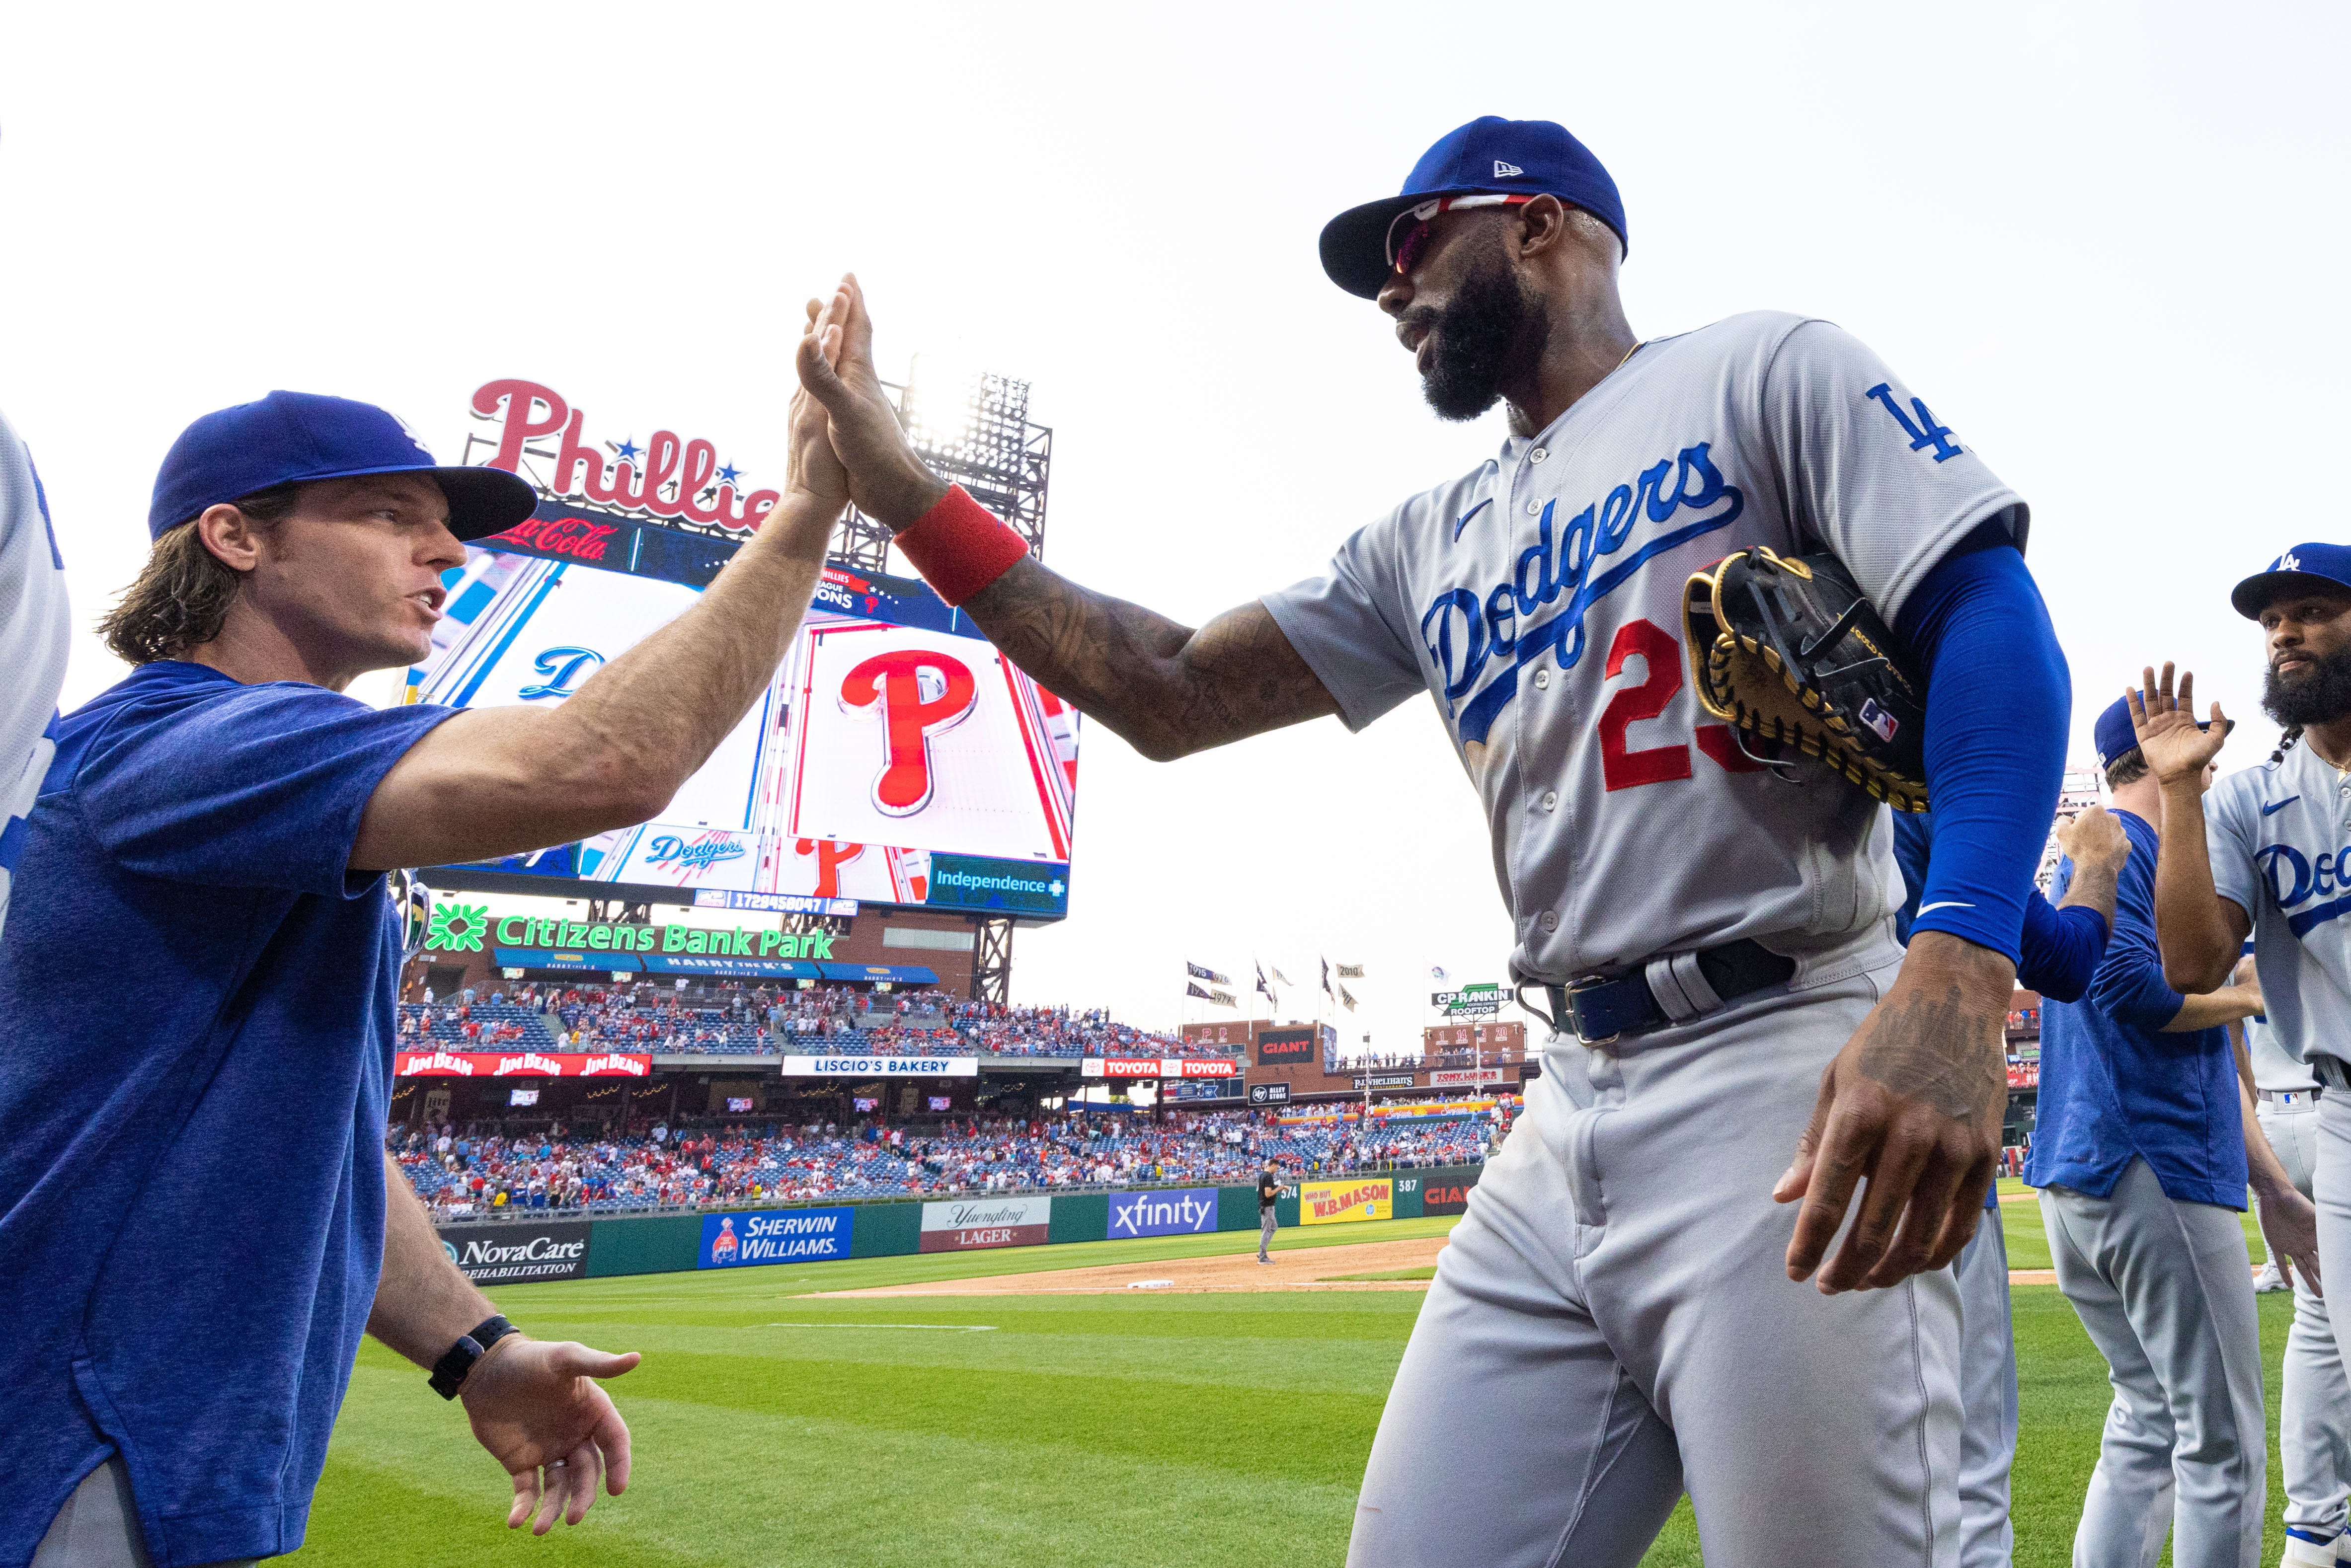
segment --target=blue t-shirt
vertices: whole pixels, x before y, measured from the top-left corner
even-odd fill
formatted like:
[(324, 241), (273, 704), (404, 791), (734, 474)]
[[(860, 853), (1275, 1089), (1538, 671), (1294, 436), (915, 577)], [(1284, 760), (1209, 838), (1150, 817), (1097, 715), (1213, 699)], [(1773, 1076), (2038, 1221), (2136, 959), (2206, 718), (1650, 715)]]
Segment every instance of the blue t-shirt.
[[(2115, 812), (2130, 842), (2130, 856), (2118, 875), (2116, 929), (2083, 1000), (2044, 1004), (2037, 1122), (2025, 1179), (2032, 1187), (2063, 1186), (2095, 1198), (2108, 1197), (2131, 1158), (2143, 1158), (2169, 1198), (2243, 1210), (2248, 1179), (2235, 1064), (2225, 1028), (2163, 1033), (2184, 1000), (2164, 981), (2155, 932), (2153, 891), (2158, 846), (2157, 830), (2130, 812)], [(2071, 881), (2071, 860), (2060, 862), (2059, 888)]]
[(40, 897), (17, 900), (0, 943), (0, 1385), (8, 1403), (0, 1430), (0, 1562), (26, 1562), (77, 1481), (115, 1450), (127, 1464), (148, 1546), (159, 1568), (294, 1551), (381, 1272), (385, 1194), (381, 1152), (401, 933), (381, 876), (347, 869), (361, 811), (384, 773), (451, 709), (413, 705), (381, 711), (307, 683), (244, 684), (193, 663), (146, 664), (57, 724), (57, 754), (27, 823), (21, 876)]

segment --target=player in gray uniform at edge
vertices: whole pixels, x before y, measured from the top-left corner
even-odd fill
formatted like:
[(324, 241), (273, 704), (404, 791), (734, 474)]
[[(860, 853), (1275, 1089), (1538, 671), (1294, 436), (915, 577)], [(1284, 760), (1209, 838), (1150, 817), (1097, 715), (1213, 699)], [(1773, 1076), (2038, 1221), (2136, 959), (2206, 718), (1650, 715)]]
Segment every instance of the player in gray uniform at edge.
[[(1959, 1539), (1959, 1295), (1949, 1264), (1978, 1228), (2006, 1095), (2003, 1041), (2026, 890), (2046, 838), (2062, 769), (2070, 680), (2022, 557), (2025, 504), (1870, 351), (1827, 322), (1762, 312), (1645, 343), (1625, 322), (1616, 291), (1625, 213), (1598, 160), (1556, 124), (1486, 118), (1442, 138), (1395, 196), (1342, 213), (1322, 234), (1325, 272), (1391, 316), (1438, 414), (1468, 420), (1507, 399), (1510, 428), (1496, 456), (1354, 534), (1324, 574), (1192, 628), (1061, 579), (909, 448), (871, 364), (871, 320), (852, 278), (825, 307), (820, 341), (840, 344), (839, 373), (804, 352), (803, 382), (826, 404), (856, 504), (892, 528), (905, 557), (1022, 668), (1156, 760), (1332, 713), (1358, 730), (1416, 694), (1432, 698), (1485, 811), (1517, 937), (1512, 976), (1546, 990), (1556, 1018), (1520, 1126), (1488, 1167), (1441, 1260), (1388, 1400), (1361, 1493), (1348, 1560), (1361, 1568), (1632, 1568), (1687, 1488), (1712, 1564), (1954, 1564)], [(1689, 575), (1746, 546), (1835, 552), (1930, 676), (1925, 765), (1938, 815), (1935, 861), (1907, 957), (1891, 938), (1898, 889), (1887, 810), (1819, 763), (1753, 757), (1688, 691), (1681, 605)], [(1192, 238), (1204, 309), (1260, 264), (1258, 241), (1214, 221)], [(1301, 426), (1280, 436), (1308, 462), (1374, 452), (1377, 434)], [(1237, 370), (1279, 374), (1233, 342)]]
[[(2283, 1519), (2288, 1533), (2284, 1564), (2325, 1564), (2343, 1558), (2347, 1492), (2351, 1494), (2351, 1387), (2324, 1300), (2305, 1271), (2281, 1268), (2274, 1255), (2262, 1274), (2294, 1292), (2294, 1310), (2283, 1354), (2279, 1426), (2282, 1478), (2287, 1501)], [(2318, 1084), (2308, 1064), (2283, 1047), (2263, 1014), (2244, 1020), (2245, 1054), (2261, 1128), (2300, 1195), (2314, 1200)]]
[[(2019, 1419), (2019, 1387), (2005, 1240), (1996, 1189), (1987, 1191), (1985, 1219), (1953, 1266), (1962, 1304), (1961, 1390), (1964, 1416), (1959, 1482), (1960, 1516), (1959, 1568), (2008, 1568), (2012, 1553), (2011, 1480)], [(2075, 867), (2060, 906), (2053, 906), (2037, 887), (2028, 895), (2017, 981), (2049, 1001), (2072, 1002), (2085, 993), (2103, 957), (2116, 919), (2116, 877), (2128, 857), (2128, 840), (2117, 818), (2094, 805), (2055, 827), (2060, 852)], [(1931, 813), (1896, 816), (1896, 855), (1910, 896), (1896, 918), (1896, 938), (1906, 943), (1924, 892), (1932, 844)]]
[[(2224, 744), (2228, 725), (2216, 701), (2209, 729), (2195, 727), (2191, 674), (2148, 670), (2133, 700), (2140, 745), (2164, 792), (2163, 847), (2157, 884), (2157, 929), (2167, 981), (2178, 988), (2225, 980), (2250, 936), (2257, 960), (2268, 1031), (2288, 1056), (2305, 1064), (2319, 1085), (2311, 1192), (2317, 1210), (2317, 1257), (2286, 1260), (2321, 1290), (2327, 1263), (2351, 1268), (2351, 920), (2342, 867), (2351, 854), (2351, 547), (2317, 543), (2297, 545), (2231, 590), (2231, 606), (2262, 627), (2266, 649), (2263, 708), (2286, 732), (2269, 760), (2220, 778), (2205, 799), (2195, 782)], [(2288, 1564), (2346, 1561), (2339, 1500), (2318, 1519), (2304, 1519), (2289, 1467)], [(2329, 1320), (2340, 1372), (2345, 1330)], [(2339, 1438), (2326, 1443), (2342, 1475)]]

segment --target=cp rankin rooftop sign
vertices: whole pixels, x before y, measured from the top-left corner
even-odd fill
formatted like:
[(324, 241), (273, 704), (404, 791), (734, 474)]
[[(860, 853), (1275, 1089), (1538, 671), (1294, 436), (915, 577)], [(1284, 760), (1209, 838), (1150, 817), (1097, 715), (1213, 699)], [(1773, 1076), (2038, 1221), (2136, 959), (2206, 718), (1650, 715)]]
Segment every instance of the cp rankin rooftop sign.
[(474, 392), (470, 406), (476, 418), (499, 421), (500, 432), (490, 465), (520, 474), (525, 454), (545, 461), (549, 455), (544, 448), (526, 448), (528, 441), (556, 437), (551, 470), (538, 477), (542, 493), (558, 499), (578, 499), (595, 508), (737, 533), (754, 531), (780, 497), (775, 489), (738, 491), (742, 474), (732, 462), (721, 464), (714, 443), (700, 438), (683, 440), (670, 430), (656, 430), (642, 449), (630, 438), (619, 442), (591, 442), (584, 434), (585, 414), (549, 387), (518, 378), (488, 381)]

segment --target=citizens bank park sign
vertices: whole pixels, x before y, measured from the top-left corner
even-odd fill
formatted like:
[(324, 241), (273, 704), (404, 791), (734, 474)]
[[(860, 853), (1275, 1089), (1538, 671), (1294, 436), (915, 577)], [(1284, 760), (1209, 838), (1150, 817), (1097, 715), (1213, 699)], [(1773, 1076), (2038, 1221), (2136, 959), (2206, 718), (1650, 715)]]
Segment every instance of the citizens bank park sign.
[(434, 1076), (647, 1077), (652, 1070), (651, 1054), (551, 1054), (530, 1051), (510, 1054), (437, 1050), (396, 1052), (395, 1076)]
[(1114, 1079), (1202, 1078), (1228, 1078), (1239, 1075), (1239, 1064), (1228, 1059), (1209, 1059), (1089, 1057), (1082, 1059), (1081, 1071), (1083, 1077)]

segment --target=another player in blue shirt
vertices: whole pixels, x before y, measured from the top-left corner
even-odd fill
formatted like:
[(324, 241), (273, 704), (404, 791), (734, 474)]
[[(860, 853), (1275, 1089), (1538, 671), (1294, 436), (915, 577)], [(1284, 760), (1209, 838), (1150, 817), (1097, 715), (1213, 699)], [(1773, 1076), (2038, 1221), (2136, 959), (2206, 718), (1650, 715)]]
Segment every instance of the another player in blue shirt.
[(629, 1474), (628, 1430), (596, 1379), (627, 1371), (637, 1359), (516, 1335), (449, 1259), (383, 1143), (401, 942), (386, 869), (480, 860), (576, 839), (654, 816), (763, 691), (799, 628), (846, 492), (817, 421), (798, 419), (785, 496), (695, 604), (555, 707), (371, 709), (340, 693), (357, 674), (421, 660), (463, 545), (530, 516), (535, 497), (519, 477), (488, 469), (440, 467), (392, 415), (358, 402), (282, 392), (198, 420), (166, 456), (151, 512), (151, 566), (106, 623), (111, 645), (139, 668), (58, 725), (57, 757), (29, 818), (21, 872), (40, 895), (17, 906), (0, 956), (0, 1383), (9, 1405), (0, 1427), (0, 1562), (26, 1563), (47, 1540), (76, 1561), (181, 1567), (277, 1555), (297, 1549), (362, 1330), (433, 1372), (435, 1391), (464, 1398), (475, 1435), (514, 1480), (509, 1525), (583, 1517), (601, 1482), (619, 1492)]
[[(1962, 1301), (1961, 1389), (1964, 1417), (1959, 1466), (1959, 1568), (2007, 1568), (2012, 1554), (2011, 1482), (2018, 1426), (2018, 1379), (2008, 1279), (2008, 1259), (1996, 1186), (1986, 1193), (1987, 1216), (1953, 1266)], [(2085, 992), (2105, 949), (2115, 919), (2116, 877), (2128, 854), (2128, 841), (2114, 815), (2095, 805), (2057, 827), (2059, 846), (2075, 867), (2062, 907), (2053, 907), (2036, 887), (2026, 898), (2018, 981), (2048, 1000), (2072, 1002)], [(1933, 843), (1932, 814), (1895, 814), (1895, 852), (1909, 892), (1896, 918), (1897, 936), (1906, 942), (1923, 892)]]
[(2266, 1498), (2266, 1442), (2259, 1330), (2241, 1214), (2250, 1178), (2260, 1194), (2260, 1221), (2274, 1252), (2300, 1257), (2314, 1245), (2315, 1213), (2288, 1180), (2252, 1116), (2226, 1024), (2262, 1011), (2258, 990), (2236, 985), (2187, 997), (2167, 985), (2157, 945), (2154, 898), (2163, 794), (2138, 748), (2127, 703), (2118, 701), (2099, 716), (2094, 739), (2132, 850), (2117, 884), (2116, 929), (2086, 998), (2044, 1009), (2038, 1119), (2026, 1179), (2038, 1188), (2058, 1282), (2108, 1364), (2116, 1393), (2075, 1538), (2074, 1563), (2086, 1568), (2137, 1568), (2169, 1525), (2179, 1563), (2254, 1563), (2261, 1552)]

